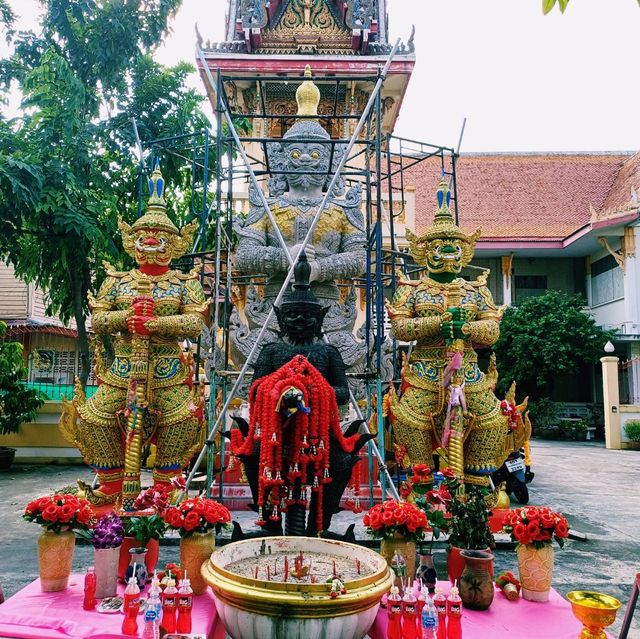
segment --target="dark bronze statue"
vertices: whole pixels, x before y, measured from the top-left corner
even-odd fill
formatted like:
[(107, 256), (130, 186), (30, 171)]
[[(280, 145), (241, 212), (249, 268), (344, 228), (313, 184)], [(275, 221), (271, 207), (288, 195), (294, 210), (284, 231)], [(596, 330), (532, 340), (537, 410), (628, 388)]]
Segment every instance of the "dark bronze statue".
[[(309, 279), (310, 267), (303, 252), (294, 270), (295, 282), (292, 289), (276, 312), (280, 331), (280, 341), (264, 346), (256, 363), (250, 395), (250, 424), (240, 418), (235, 418), (239, 429), (232, 438), (232, 450), (243, 464), (259, 516), (258, 522), (267, 534), (282, 534), (282, 512), (285, 520), (284, 531), (286, 535), (326, 535), (348, 483), (359, 451), (373, 436), (369, 434), (356, 435), (362, 421), (352, 422), (343, 434), (339, 426), (338, 406), (348, 403), (349, 391), (344, 364), (339, 350), (322, 340), (322, 323), (327, 311), (310, 290)], [(275, 400), (280, 414), (274, 427), (268, 417), (274, 413), (273, 406), (264, 410), (265, 395)], [(270, 448), (280, 447), (276, 455), (263, 449), (266, 440)], [(235, 540), (243, 535), (236, 525)], [(302, 422), (307, 430), (294, 431)], [(312, 381), (296, 384), (295, 379)]]

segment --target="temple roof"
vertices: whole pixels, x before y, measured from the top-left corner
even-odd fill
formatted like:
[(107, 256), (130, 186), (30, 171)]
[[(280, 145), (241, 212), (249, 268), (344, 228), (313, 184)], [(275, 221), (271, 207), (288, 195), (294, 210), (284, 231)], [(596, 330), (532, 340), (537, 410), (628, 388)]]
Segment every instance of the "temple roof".
[(214, 44), (207, 43), (203, 48), (210, 52), (279, 54), (284, 53), (358, 55), (382, 55), (390, 50), (387, 33), (386, 0), (229, 0), (225, 38), (225, 42)]
[[(612, 220), (625, 214), (638, 213), (639, 205), (637, 194), (640, 190), (640, 154), (619, 153), (486, 154), (462, 154), (457, 162), (457, 183), (460, 225), (467, 231), (482, 229), (481, 240), (562, 240), (588, 225)], [(416, 230), (422, 232), (432, 223), (435, 200), (434, 194), (440, 171), (439, 163), (425, 161), (411, 168), (405, 175), (405, 184), (415, 186)]]

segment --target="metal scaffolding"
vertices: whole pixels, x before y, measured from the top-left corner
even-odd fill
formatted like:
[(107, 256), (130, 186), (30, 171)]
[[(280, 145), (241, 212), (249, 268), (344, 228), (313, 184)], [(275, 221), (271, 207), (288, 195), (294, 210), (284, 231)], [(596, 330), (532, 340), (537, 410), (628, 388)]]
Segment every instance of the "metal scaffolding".
[[(202, 283), (213, 298), (211, 339), (196, 344), (196, 372), (202, 359), (218, 357), (209, 369), (209, 379), (195, 379), (209, 387), (207, 441), (192, 466), (186, 483), (191, 483), (206, 457), (206, 492), (210, 496), (215, 485), (218, 498), (224, 500), (226, 448), (218, 433), (226, 424), (230, 403), (237, 397), (249, 365), (273, 314), (265, 321), (257, 341), (240, 370), (233, 370), (230, 354), (229, 323), (232, 307), (232, 287), (260, 280), (260, 273), (250, 278), (233, 273), (232, 255), (234, 246), (233, 224), (237, 215), (235, 191), (245, 191), (253, 184), (274, 229), (278, 228), (266, 200), (265, 187), (268, 179), (288, 172), (269, 164), (268, 145), (272, 142), (281, 142), (281, 138), (246, 134), (249, 121), (267, 127), (277, 121), (281, 133), (299, 117), (270, 112), (264, 87), (283, 82), (282, 76), (236, 76), (210, 72), (201, 50), (197, 49), (211, 93), (215, 98), (215, 132), (204, 131), (140, 143), (140, 194), (145, 175), (157, 159), (169, 154), (191, 166), (191, 217), (199, 217), (200, 231), (193, 249), (178, 266), (185, 268), (200, 263)], [(318, 118), (332, 134), (329, 140), (313, 140), (330, 147), (331, 159), (326, 177), (330, 184), (304, 241), (306, 246), (339, 177), (349, 186), (359, 185), (365, 193), (363, 199), (367, 253), (366, 273), (353, 283), (365, 301), (363, 334), (366, 345), (365, 373), (357, 376), (366, 384), (366, 404), (363, 410), (351, 395), (351, 405), (356, 416), (364, 420), (362, 428), (367, 430), (374, 414), (378, 437), (368, 444), (369, 498), (373, 504), (375, 460), (378, 465), (378, 479), (383, 499), (387, 493), (398, 499), (399, 480), (392, 478), (387, 467), (382, 397), (390, 384), (399, 381), (399, 347), (385, 331), (385, 301), (393, 296), (399, 276), (409, 278), (419, 272), (406, 251), (399, 248), (395, 235), (396, 221), (406, 213), (406, 172), (421, 162), (431, 163), (434, 173), (449, 176), (456, 221), (458, 208), (455, 169), (457, 155), (455, 149), (382, 134), (383, 104), (381, 92), (390, 63), (397, 49), (397, 42), (384, 66), (375, 76), (314, 76), (314, 82), (333, 102), (332, 113), (322, 113)], [(235, 110), (227, 97), (227, 86), (239, 80), (256, 83), (260, 96), (252, 113)], [(372, 87), (367, 104), (360, 112), (339, 113), (339, 96), (345, 96), (351, 81)], [(384, 374), (383, 349), (392, 349), (393, 374)], [(279, 304), (293, 274), (294, 260), (289, 256), (289, 272), (274, 304)], [(304, 76), (287, 76), (286, 81), (293, 89), (305, 80)], [(343, 149), (337, 169), (332, 169), (337, 147)], [(261, 153), (249, 154), (248, 147), (261, 149)], [(287, 247), (277, 229), (281, 247)]]

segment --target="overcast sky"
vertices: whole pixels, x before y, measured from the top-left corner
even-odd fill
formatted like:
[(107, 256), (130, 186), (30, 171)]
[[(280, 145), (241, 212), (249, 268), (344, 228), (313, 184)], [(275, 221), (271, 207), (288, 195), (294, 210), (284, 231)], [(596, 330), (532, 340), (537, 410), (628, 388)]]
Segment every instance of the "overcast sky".
[[(640, 9), (636, 0), (572, 0), (563, 16), (557, 9), (543, 17), (539, 0), (387, 0), (391, 37), (407, 40), (414, 22), (417, 61), (396, 128), (396, 134), (437, 144), (456, 146), (464, 116), (468, 118), (461, 151), (607, 151), (640, 149), (640, 54), (638, 50), (640, 27)], [(206, 40), (222, 41), (227, 0), (186, 0), (172, 25), (173, 32), (155, 58), (165, 64), (194, 59), (194, 22)], [(17, 13), (24, 15), (23, 25), (34, 25), (36, 0), (10, 0)], [(194, 77), (193, 86), (201, 87), (200, 79)]]

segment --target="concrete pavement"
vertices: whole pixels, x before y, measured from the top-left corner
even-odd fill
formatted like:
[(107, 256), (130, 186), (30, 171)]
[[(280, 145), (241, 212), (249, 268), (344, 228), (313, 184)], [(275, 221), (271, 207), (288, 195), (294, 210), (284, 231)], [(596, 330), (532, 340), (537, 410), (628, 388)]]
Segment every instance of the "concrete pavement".
[[(594, 589), (616, 596), (624, 603), (613, 629), (616, 637), (636, 571), (640, 573), (640, 542), (637, 523), (640, 510), (640, 451), (608, 451), (599, 443), (558, 442), (534, 440), (532, 444), (533, 466), (536, 475), (530, 489), (532, 504), (549, 506), (566, 514), (572, 527), (588, 536), (587, 542), (569, 541), (564, 550), (557, 549), (553, 586), (563, 594), (573, 589)], [(29, 500), (73, 483), (78, 477), (89, 481), (92, 474), (83, 466), (25, 466), (15, 465), (11, 470), (0, 474), (0, 580), (7, 598), (37, 577), (36, 539), (40, 531), (38, 527), (23, 521), (21, 515), (25, 505)], [(517, 569), (514, 550), (501, 547), (496, 550), (496, 571)], [(92, 547), (77, 545), (74, 557), (74, 570), (80, 571), (92, 562)], [(178, 559), (178, 546), (174, 544), (161, 547), (160, 564)], [(441, 544), (437, 549), (436, 564), (440, 577), (446, 579), (446, 552)], [(334, 530), (341, 531), (355, 518), (351, 513), (340, 513), (335, 520)], [(639, 609), (629, 638), (640, 638), (640, 613)], [(256, 517), (251, 513), (240, 513), (244, 528)]]

